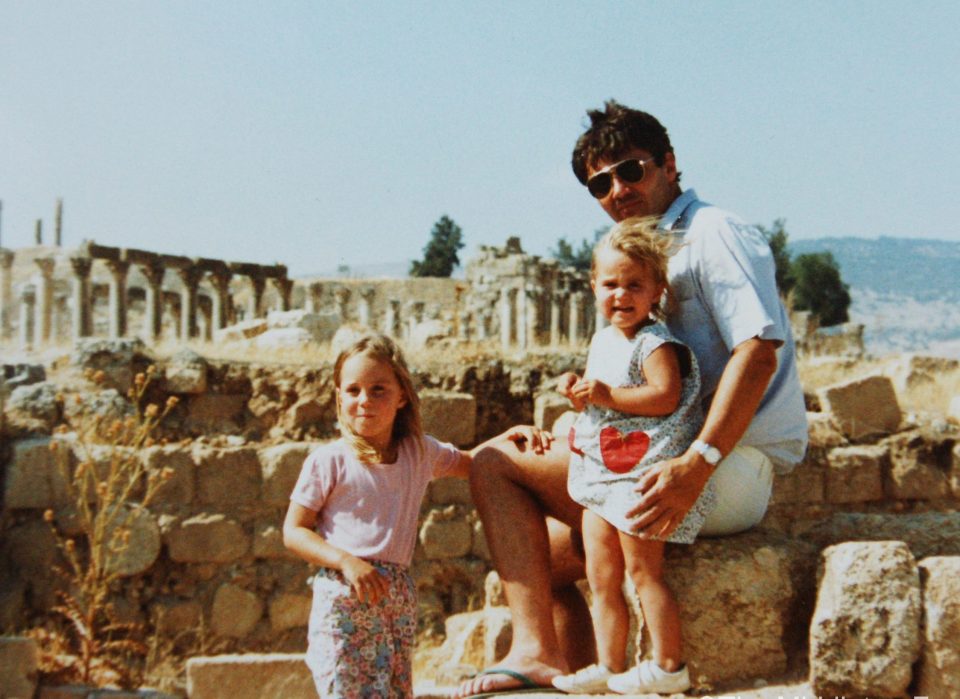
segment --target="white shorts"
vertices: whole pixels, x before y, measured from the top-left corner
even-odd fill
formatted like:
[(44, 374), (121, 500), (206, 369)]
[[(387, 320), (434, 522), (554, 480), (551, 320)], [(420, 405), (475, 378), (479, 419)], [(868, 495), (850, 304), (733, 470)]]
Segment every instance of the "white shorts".
[(708, 515), (698, 535), (702, 536), (722, 536), (745, 531), (759, 523), (766, 512), (772, 491), (773, 475), (773, 465), (770, 459), (756, 448), (745, 446), (738, 446), (722, 460), (711, 478), (716, 490), (716, 506)]

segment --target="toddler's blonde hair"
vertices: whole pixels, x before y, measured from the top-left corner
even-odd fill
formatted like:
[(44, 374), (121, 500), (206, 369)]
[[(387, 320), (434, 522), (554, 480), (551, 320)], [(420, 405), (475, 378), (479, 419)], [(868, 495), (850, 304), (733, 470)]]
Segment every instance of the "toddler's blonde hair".
[(594, 248), (591, 265), (591, 277), (596, 278), (597, 255), (600, 250), (608, 249), (620, 252), (626, 255), (632, 260), (646, 267), (656, 282), (664, 287), (664, 296), (651, 308), (651, 313), (657, 320), (663, 320), (674, 311), (676, 304), (673, 291), (668, 278), (668, 267), (669, 259), (679, 247), (673, 235), (668, 231), (658, 229), (659, 217), (630, 217), (616, 224), (598, 241)]
[[(397, 412), (394, 422), (391, 437), (392, 446), (397, 446), (405, 438), (409, 437), (413, 439), (418, 450), (422, 447), (423, 432), (419, 401), (408, 366), (399, 347), (391, 338), (381, 334), (371, 334), (361, 338), (340, 352), (334, 364), (334, 384), (339, 390), (343, 365), (346, 360), (354, 356), (363, 354), (389, 365), (397, 380), (406, 402)], [(371, 445), (361, 436), (350, 429), (346, 425), (341, 413), (342, 407), (338, 390), (336, 394), (336, 404), (341, 434), (344, 440), (363, 463), (380, 463), (384, 455)]]

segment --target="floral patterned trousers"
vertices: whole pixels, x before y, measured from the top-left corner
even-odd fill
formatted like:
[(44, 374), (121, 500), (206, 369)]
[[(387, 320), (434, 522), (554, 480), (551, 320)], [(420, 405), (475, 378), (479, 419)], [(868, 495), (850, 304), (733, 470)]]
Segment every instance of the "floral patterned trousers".
[(377, 604), (361, 603), (352, 587), (339, 571), (321, 568), (314, 577), (312, 607), (309, 622), (306, 661), (312, 673), (320, 697), (344, 699), (409, 699), (413, 697), (411, 671), (417, 612), (415, 584), (406, 567), (398, 564), (370, 561), (389, 582), (389, 591)]

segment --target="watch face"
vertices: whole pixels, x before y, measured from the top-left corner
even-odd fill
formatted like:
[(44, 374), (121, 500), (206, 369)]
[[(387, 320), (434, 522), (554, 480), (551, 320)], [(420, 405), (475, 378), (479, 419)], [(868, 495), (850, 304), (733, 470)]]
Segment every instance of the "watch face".
[(711, 465), (716, 465), (721, 460), (722, 456), (720, 452), (716, 447), (710, 447), (705, 450), (704, 457)]

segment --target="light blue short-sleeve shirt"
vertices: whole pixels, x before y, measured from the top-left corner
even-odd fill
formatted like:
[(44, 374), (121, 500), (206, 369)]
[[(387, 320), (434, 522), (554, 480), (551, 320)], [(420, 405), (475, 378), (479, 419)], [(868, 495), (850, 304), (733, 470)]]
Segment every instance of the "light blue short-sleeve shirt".
[(661, 220), (661, 228), (672, 231), (682, 245), (670, 262), (670, 282), (677, 300), (677, 309), (668, 320), (668, 328), (695, 353), (701, 370), (703, 407), (705, 414), (733, 349), (753, 336), (778, 342), (777, 367), (754, 417), (739, 444), (757, 448), (770, 458), (778, 473), (789, 472), (803, 457), (807, 443), (807, 423), (803, 395), (797, 372), (795, 348), (788, 317), (777, 291), (774, 262), (768, 243), (760, 231), (732, 214), (699, 200), (691, 188), (673, 202)]

